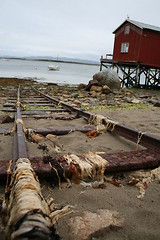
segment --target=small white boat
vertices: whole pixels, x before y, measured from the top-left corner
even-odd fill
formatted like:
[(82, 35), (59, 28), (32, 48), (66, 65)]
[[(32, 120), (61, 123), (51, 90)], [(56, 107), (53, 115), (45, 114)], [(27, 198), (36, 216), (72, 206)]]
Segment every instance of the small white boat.
[(60, 67), (59, 69), (59, 66), (54, 65), (50, 65), (49, 67), (48, 65), (48, 69), (54, 71), (59, 71)]

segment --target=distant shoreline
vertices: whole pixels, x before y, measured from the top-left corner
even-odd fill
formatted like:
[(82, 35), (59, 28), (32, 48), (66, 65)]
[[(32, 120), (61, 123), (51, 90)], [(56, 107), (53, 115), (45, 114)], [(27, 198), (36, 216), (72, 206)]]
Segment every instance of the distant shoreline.
[(32, 61), (37, 61), (52, 62), (63, 63), (76, 64), (89, 65), (96, 66), (100, 66), (100, 62), (99, 64), (97, 63), (98, 64), (94, 63), (89, 63), (77, 61), (69, 61), (61, 60), (57, 60), (51, 59), (53, 60), (47, 59), (40, 59), (36, 58), (38, 59), (26, 58), (8, 58), (0, 57), (0, 59), (9, 60), (17, 60)]

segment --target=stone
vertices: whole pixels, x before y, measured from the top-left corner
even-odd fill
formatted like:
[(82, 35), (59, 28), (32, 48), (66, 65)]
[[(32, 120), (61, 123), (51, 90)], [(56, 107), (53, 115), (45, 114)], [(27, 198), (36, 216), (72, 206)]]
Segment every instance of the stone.
[(82, 83), (78, 85), (78, 90), (86, 89), (86, 87), (87, 85)]
[(75, 240), (88, 240), (105, 234), (110, 230), (118, 230), (118, 229), (123, 227), (124, 223), (124, 219), (120, 217), (117, 211), (104, 209), (100, 209), (95, 213), (94, 213), (87, 211), (83, 212), (82, 216), (75, 216), (70, 219), (68, 224), (69, 226), (69, 233), (71, 237), (70, 239)]
[(112, 92), (112, 90), (106, 85), (104, 85), (102, 89), (102, 93), (107, 95), (108, 94)]
[(78, 105), (81, 105), (81, 102), (79, 100), (75, 100), (74, 103)]
[(9, 115), (2, 117), (1, 123), (3, 124), (6, 123), (14, 122), (14, 118), (9, 116)]
[(32, 141), (36, 143), (38, 143), (44, 140), (44, 137), (39, 134), (32, 134)]
[(53, 142), (55, 141), (56, 137), (56, 136), (52, 134), (48, 134), (46, 137), (47, 139)]
[(98, 82), (97, 84), (101, 86), (107, 85), (111, 90), (117, 89), (118, 90), (120, 89), (121, 85), (121, 83), (117, 73), (113, 70), (109, 68), (108, 69), (101, 71), (95, 74), (94, 73), (93, 80), (93, 81)]
[(90, 89), (90, 93), (92, 91), (98, 92), (101, 92), (102, 90), (102, 86), (100, 86), (92, 85)]
[(89, 106), (89, 103), (83, 102), (82, 105), (83, 107), (88, 106)]
[(157, 102), (153, 105), (156, 107), (160, 107), (160, 102)]
[(132, 103), (132, 101), (133, 99), (129, 97), (126, 97), (124, 100), (128, 103)]
[(86, 85), (86, 90), (90, 90), (91, 86), (94, 85), (100, 85), (97, 80), (90, 80), (87, 86)]
[(138, 104), (140, 103), (140, 100), (138, 99), (133, 99), (131, 102), (131, 103)]
[(76, 98), (80, 95), (77, 93), (73, 93), (72, 92), (71, 97)]

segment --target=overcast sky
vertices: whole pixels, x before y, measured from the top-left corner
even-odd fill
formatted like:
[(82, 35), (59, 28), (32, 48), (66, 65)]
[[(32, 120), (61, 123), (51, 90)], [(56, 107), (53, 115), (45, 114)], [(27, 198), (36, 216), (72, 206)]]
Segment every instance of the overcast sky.
[(160, 0), (85, 0), (0, 0), (0, 56), (7, 54), (7, 55), (18, 56), (43, 56), (66, 57), (73, 57), (77, 58), (99, 60), (100, 56), (113, 51), (114, 37), (112, 33), (127, 17), (127, 15), (133, 20), (135, 20), (157, 26), (160, 26)]

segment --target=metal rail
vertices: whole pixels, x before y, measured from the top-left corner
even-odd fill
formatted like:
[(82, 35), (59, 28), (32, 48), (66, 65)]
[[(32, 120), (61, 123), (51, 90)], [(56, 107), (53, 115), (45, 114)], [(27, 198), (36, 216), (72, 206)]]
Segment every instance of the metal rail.
[[(141, 169), (150, 169), (158, 167), (160, 163), (160, 154), (154, 151), (148, 150), (140, 150), (142, 151), (121, 152), (113, 153), (109, 153), (98, 154), (104, 159), (106, 159), (106, 165), (105, 174), (110, 173), (116, 172), (131, 171)], [(56, 169), (60, 178), (63, 179), (64, 175), (71, 179), (73, 174), (70, 170), (63, 156), (61, 156), (57, 155), (57, 156), (53, 158), (49, 156), (41, 157), (35, 157), (30, 159), (33, 168), (35, 172), (38, 176), (39, 177), (43, 179), (49, 179), (52, 181), (57, 181), (57, 176), (56, 172), (52, 169), (51, 165)], [(0, 179), (2, 182), (6, 178), (8, 162), (4, 161), (0, 161)], [(82, 158), (82, 153), (81, 156)]]
[[(20, 108), (20, 85), (18, 88), (16, 108), (14, 131), (14, 148), (13, 155), (12, 172), (9, 177), (7, 182), (5, 198), (7, 212), (6, 221), (6, 239), (12, 239), (16, 240), (23, 239), (32, 240), (30, 239), (51, 240), (58, 240), (59, 236), (55, 233), (55, 229), (49, 216), (49, 208), (45, 202), (40, 191), (40, 185), (38, 180), (35, 175), (34, 171), (32, 168), (30, 160), (28, 158), (28, 154), (24, 129)], [(28, 195), (30, 198), (29, 200)]]
[(15, 165), (16, 161), (20, 158), (28, 158), (28, 153), (27, 148), (25, 135), (23, 131), (21, 111), (20, 108), (20, 85), (18, 88), (17, 98), (17, 102), (16, 104), (17, 110), (15, 116), (15, 120), (14, 142), (13, 162), (13, 172), (15, 168)]
[[(134, 128), (124, 125), (117, 123), (114, 125), (114, 123), (111, 123), (109, 128), (107, 130), (111, 132), (112, 132), (113, 127), (114, 129), (114, 131), (113, 132), (123, 137), (128, 140), (133, 141), (131, 142), (137, 143), (147, 148), (160, 152), (160, 138), (156, 136), (151, 135), (147, 133), (144, 133)], [(85, 111), (78, 108), (73, 107), (68, 104), (61, 102), (57, 99), (43, 93), (33, 88), (33, 90), (41, 95), (45, 98), (58, 104), (61, 103), (62, 106), (66, 109), (72, 112), (76, 112), (78, 115), (88, 119), (89, 120), (92, 116), (93, 114), (90, 113)], [(103, 121), (104, 125), (106, 125), (109, 123), (105, 119)], [(141, 140), (138, 142), (139, 138)]]

